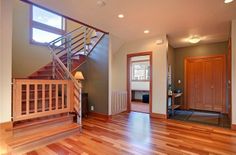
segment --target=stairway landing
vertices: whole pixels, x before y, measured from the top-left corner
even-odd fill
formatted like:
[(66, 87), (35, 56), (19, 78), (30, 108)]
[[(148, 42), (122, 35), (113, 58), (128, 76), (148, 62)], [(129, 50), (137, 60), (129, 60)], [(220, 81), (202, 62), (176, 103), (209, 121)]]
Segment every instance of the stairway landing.
[(53, 117), (44, 119), (40, 119), (32, 121), (25, 122), (21, 122), (14, 125), (14, 128), (9, 122), (8, 124), (4, 124), (0, 126), (0, 154), (3, 154), (7, 152), (11, 152), (13, 154), (20, 154), (31, 150), (35, 148), (42, 147), (49, 144), (54, 142), (57, 140), (63, 139), (70, 136), (74, 134), (79, 134), (80, 132), (80, 126), (76, 123), (73, 122), (73, 119), (74, 115), (63, 115), (61, 116)]

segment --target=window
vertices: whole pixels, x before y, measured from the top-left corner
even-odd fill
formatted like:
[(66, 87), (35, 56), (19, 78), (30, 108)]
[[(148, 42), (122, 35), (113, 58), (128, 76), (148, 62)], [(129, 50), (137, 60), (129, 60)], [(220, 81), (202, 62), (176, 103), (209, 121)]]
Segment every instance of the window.
[[(63, 17), (53, 13), (32, 5), (31, 10), (31, 15), (32, 13), (31, 20), (31, 42), (43, 45), (47, 45), (48, 43), (61, 36), (65, 33), (65, 18), (63, 18)], [(60, 43), (60, 41), (58, 44), (59, 47)]]
[(137, 62), (132, 62), (132, 81), (149, 81), (150, 79), (150, 62), (148, 61), (135, 61)]

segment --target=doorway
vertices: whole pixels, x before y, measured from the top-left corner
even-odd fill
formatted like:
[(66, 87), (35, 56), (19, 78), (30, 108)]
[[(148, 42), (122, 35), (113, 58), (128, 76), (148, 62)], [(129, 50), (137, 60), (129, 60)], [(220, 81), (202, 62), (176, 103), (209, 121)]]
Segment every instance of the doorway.
[(225, 113), (226, 111), (226, 60), (225, 55), (218, 55), (216, 56), (199, 57), (189, 58), (185, 59), (185, 96), (185, 106), (188, 109), (217, 112), (221, 113)]
[(140, 53), (136, 53), (127, 55), (127, 89), (128, 95), (127, 100), (127, 110), (128, 112), (132, 111), (146, 113), (151, 113), (152, 111), (152, 52), (142, 52)]
[(230, 50), (228, 50), (228, 42), (223, 42), (219, 43), (214, 43), (188, 47), (174, 48), (168, 52), (168, 84), (168, 90), (167, 94), (168, 98), (167, 109), (168, 118), (171, 119), (187, 122), (197, 123), (226, 128), (230, 128), (231, 124), (230, 119), (231, 106), (230, 101), (230, 66)]
[(229, 128), (230, 125), (228, 116), (226, 114), (226, 55), (215, 55), (213, 56), (195, 57), (185, 58), (184, 85), (185, 95), (183, 108), (184, 107), (187, 109), (180, 111), (182, 110), (177, 110), (175, 116), (171, 116), (174, 118), (182, 118), (179, 116), (185, 116), (184, 121), (194, 122), (204, 124), (218, 126), (222, 127)]

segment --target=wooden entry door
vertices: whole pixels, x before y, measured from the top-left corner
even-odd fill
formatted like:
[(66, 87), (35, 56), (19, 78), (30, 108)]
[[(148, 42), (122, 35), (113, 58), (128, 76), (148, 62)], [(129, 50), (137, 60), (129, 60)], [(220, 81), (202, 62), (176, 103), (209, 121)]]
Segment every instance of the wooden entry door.
[(188, 109), (194, 109), (212, 111), (225, 113), (226, 109), (226, 72), (226, 59), (224, 54), (219, 56), (214, 56), (195, 58), (189, 58), (185, 59), (185, 92), (186, 96), (185, 101)]

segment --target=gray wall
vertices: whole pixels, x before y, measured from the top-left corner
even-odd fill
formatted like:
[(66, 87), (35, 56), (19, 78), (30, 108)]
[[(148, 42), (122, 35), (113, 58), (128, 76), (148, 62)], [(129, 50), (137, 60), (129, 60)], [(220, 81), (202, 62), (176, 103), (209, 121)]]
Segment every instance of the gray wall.
[(92, 104), (94, 107), (94, 112), (104, 114), (108, 114), (108, 96), (109, 92), (108, 87), (108, 62), (109, 42), (109, 36), (107, 35), (105, 36), (104, 36), (100, 43), (97, 45), (89, 56), (86, 63), (81, 66), (78, 70), (82, 71), (83, 74), (85, 79), (82, 83), (83, 86), (82, 91), (88, 93), (89, 107), (89, 111)]
[[(228, 53), (228, 42), (223, 42), (219, 43), (205, 44), (201, 45), (188, 47), (180, 48), (178, 48), (174, 49), (175, 55), (175, 76), (175, 87), (177, 87), (183, 89), (184, 85), (184, 60), (186, 57), (205, 56), (215, 55), (226, 54)], [(176, 82), (179, 80), (181, 80), (181, 84), (180, 85)]]

